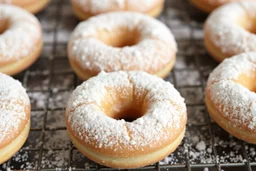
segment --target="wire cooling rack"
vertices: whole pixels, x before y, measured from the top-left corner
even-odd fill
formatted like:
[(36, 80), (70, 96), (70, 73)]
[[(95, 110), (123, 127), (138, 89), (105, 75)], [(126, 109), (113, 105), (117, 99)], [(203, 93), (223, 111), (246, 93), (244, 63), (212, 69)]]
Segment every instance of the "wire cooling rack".
[[(204, 102), (204, 88), (209, 74), (217, 64), (207, 53), (203, 45), (202, 37), (203, 33), (203, 23), (207, 16), (193, 7), (185, 0), (166, 0), (165, 8), (161, 16), (158, 18), (168, 26), (174, 34), (178, 43), (179, 51), (177, 55), (177, 60), (174, 68), (167, 77), (166, 80), (172, 82), (186, 100), (188, 112), (188, 119), (186, 135), (182, 143), (175, 152), (156, 164), (134, 170), (143, 170), (158, 171), (162, 170), (193, 171), (217, 171), (228, 170), (249, 171), (256, 170), (256, 146), (245, 143), (231, 136), (219, 127), (209, 116), (206, 110)], [(69, 65), (66, 52), (66, 47), (69, 36), (72, 31), (79, 22), (72, 14), (69, 1), (65, 0), (52, 0), (48, 7), (37, 16), (42, 24), (44, 35), (44, 49), (38, 61), (28, 69), (15, 77), (21, 81), (28, 91), (32, 105), (32, 122), (30, 134), (24, 146), (17, 154), (4, 164), (0, 166), (0, 170), (70, 170), (109, 171), (118, 169), (110, 169), (99, 165), (82, 156), (80, 152), (74, 147), (70, 141), (66, 131), (64, 114), (66, 101), (74, 88), (81, 82), (73, 72)]]

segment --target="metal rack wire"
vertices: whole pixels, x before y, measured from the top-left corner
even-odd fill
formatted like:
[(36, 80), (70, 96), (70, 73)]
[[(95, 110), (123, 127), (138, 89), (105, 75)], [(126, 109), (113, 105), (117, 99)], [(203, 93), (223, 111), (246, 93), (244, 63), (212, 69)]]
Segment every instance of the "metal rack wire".
[[(203, 45), (202, 36), (203, 22), (207, 16), (193, 7), (185, 0), (166, 0), (165, 8), (159, 19), (163, 22), (171, 29), (175, 36), (178, 43), (179, 50), (175, 67), (165, 80), (172, 82), (186, 100), (188, 111), (188, 120), (186, 136), (177, 150), (166, 159), (153, 165), (131, 170), (175, 170), (186, 171), (208, 170), (212, 171), (231, 170), (244, 170), (249, 171), (256, 170), (256, 146), (248, 144), (234, 138), (220, 128), (209, 116), (206, 110), (204, 102), (204, 90), (208, 75), (217, 64), (207, 53)], [(12, 158), (4, 164), (0, 166), (0, 170), (78, 170), (87, 170), (94, 171), (105, 170), (107, 171), (119, 169), (112, 169), (96, 164), (82, 156), (78, 150), (71, 143), (66, 132), (64, 117), (65, 103), (71, 91), (81, 82), (72, 71), (69, 65), (66, 53), (66, 46), (68, 38), (78, 21), (72, 14), (69, 2), (61, 0), (52, 0), (51, 4), (42, 12), (37, 15), (42, 24), (44, 33), (44, 49), (38, 61), (28, 69), (15, 77), (20, 80), (27, 89), (32, 103), (32, 123), (29, 137), (23, 148)], [(199, 148), (200, 144), (203, 149)]]

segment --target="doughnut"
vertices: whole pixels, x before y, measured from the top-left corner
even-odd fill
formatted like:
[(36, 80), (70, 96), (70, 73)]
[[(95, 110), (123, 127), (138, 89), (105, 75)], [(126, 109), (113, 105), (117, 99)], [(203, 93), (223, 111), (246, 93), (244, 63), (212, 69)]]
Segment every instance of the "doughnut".
[(31, 65), (39, 56), (41, 52), (43, 43), (42, 38), (42, 32), (40, 24), (36, 17), (24, 10), (18, 7), (7, 5), (1, 4), (0, 7), (0, 71), (9, 75), (13, 75), (25, 69)]
[(20, 82), (0, 72), (0, 131), (0, 165), (6, 161), (14, 155), (22, 146), (27, 138), (29, 132), (30, 126), (30, 102), (25, 90), (22, 86)]
[(210, 75), (207, 83), (205, 100), (208, 111), (211, 116), (221, 127), (232, 135), (240, 139), (250, 143), (256, 144), (256, 93), (255, 95), (256, 85), (255, 83), (256, 79), (256, 52), (248, 52), (237, 55), (231, 58), (225, 59)]
[(66, 108), (66, 123), (68, 133), (73, 143), (81, 153), (90, 159), (102, 165), (117, 168), (134, 168), (152, 164), (162, 159), (175, 150), (182, 140), (184, 135), (187, 116), (184, 100), (179, 93), (169, 82), (165, 82), (160, 78), (141, 71), (118, 71), (108, 73), (102, 72), (98, 75), (89, 79), (76, 88), (71, 95)]
[(47, 6), (50, 1), (51, 0), (0, 0), (0, 4), (10, 4), (21, 7), (22, 8), (23, 8), (28, 11), (35, 14), (36, 13), (37, 13)]
[(164, 0), (112, 0), (102, 0), (98, 1), (92, 0), (71, 0), (73, 13), (81, 20), (85, 20), (92, 16), (93, 16), (104, 13), (118, 11), (131, 11), (143, 13), (153, 17), (157, 17), (162, 11), (164, 4)]
[(204, 31), (204, 38), (205, 46), (211, 56), (219, 62), (226, 58), (245, 52), (256, 51), (256, 35), (253, 33), (256, 33), (256, 22), (254, 22), (256, 19), (256, 1), (254, 2), (237, 2), (228, 4), (221, 7), (216, 10), (210, 15), (205, 24)]
[(190, 0), (191, 4), (198, 8), (199, 9), (207, 13), (211, 13), (213, 11), (217, 8), (225, 4), (233, 2), (244, 1), (256, 1), (254, 0)]
[(74, 30), (68, 43), (68, 55), (70, 63), (73, 69), (80, 78), (84, 80), (96, 75), (102, 71), (109, 72), (121, 70), (129, 71), (134, 70), (144, 71), (153, 74), (157, 75), (160, 77), (165, 77), (173, 67), (176, 58), (177, 46), (174, 38), (172, 34), (166, 26), (157, 20), (142, 14), (131, 12), (115, 12), (111, 13), (103, 14), (90, 18), (89, 20), (81, 22)]

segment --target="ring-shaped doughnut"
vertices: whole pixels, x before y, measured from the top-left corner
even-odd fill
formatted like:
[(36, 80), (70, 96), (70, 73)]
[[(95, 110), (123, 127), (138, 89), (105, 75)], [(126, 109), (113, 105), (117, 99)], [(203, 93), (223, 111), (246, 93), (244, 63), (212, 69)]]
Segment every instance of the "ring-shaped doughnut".
[(83, 20), (90, 18), (89, 17), (104, 13), (118, 11), (130, 11), (143, 13), (148, 15), (154, 17), (158, 16), (162, 11), (164, 4), (164, 0), (112, 0), (102, 0), (98, 1), (92, 0), (71, 0), (72, 4), (73, 13), (80, 19)]
[(89, 20), (82, 22), (77, 26), (72, 34), (68, 44), (68, 54), (71, 65), (73, 69), (80, 78), (84, 79), (84, 80), (96, 75), (102, 71), (109, 72), (121, 70), (129, 71), (134, 70), (144, 71), (161, 77), (165, 77), (173, 67), (176, 56), (177, 46), (174, 37), (168, 28), (163, 24), (157, 20), (148, 16), (142, 14), (130, 12), (114, 12), (96, 16), (89, 19)]
[(127, 72), (119, 71), (117, 72), (108, 73), (102, 72), (97, 76), (91, 78), (75, 89), (69, 99), (66, 111), (66, 122), (68, 132), (72, 141), (79, 151), (92, 160), (106, 166), (118, 168), (131, 168), (140, 167), (157, 162), (165, 157), (175, 150), (180, 143), (184, 135), (186, 122), (186, 109), (184, 100), (176, 89), (169, 83), (156, 76), (153, 76), (144, 72)]
[(6, 161), (14, 155), (22, 146), (25, 142), (27, 138), (29, 132), (30, 126), (30, 102), (25, 90), (22, 86), (21, 83), (8, 76), (4, 74), (0, 73), (0, 131), (0, 164)]
[(244, 52), (256, 51), (256, 21), (255, 23), (256, 17), (256, 1), (254, 2), (241, 2), (231, 3), (223, 6), (219, 8), (212, 13), (207, 20), (205, 24), (204, 33), (204, 38), (205, 46), (210, 54), (218, 61), (220, 62), (224, 59)]
[(209, 13), (213, 11), (217, 8), (228, 3), (236, 2), (241, 1), (256, 1), (254, 0), (190, 0), (190, 1), (194, 6), (203, 11)]
[(50, 1), (51, 0), (0, 0), (0, 4), (9, 4), (21, 7), (22, 8), (23, 8), (28, 11), (35, 14), (36, 13), (37, 13), (43, 9), (45, 8)]
[(224, 129), (232, 135), (238, 138), (248, 142), (256, 144), (256, 96), (255, 92), (256, 88), (256, 52), (250, 52), (248, 53), (244, 53), (225, 60), (211, 73), (207, 83), (206, 92), (206, 105), (209, 112), (213, 119)]
[(23, 9), (14, 6), (1, 4), (0, 7), (0, 71), (9, 75), (13, 75), (25, 69), (33, 63), (39, 56), (41, 52), (43, 43), (42, 38), (42, 32), (40, 24), (36, 17)]

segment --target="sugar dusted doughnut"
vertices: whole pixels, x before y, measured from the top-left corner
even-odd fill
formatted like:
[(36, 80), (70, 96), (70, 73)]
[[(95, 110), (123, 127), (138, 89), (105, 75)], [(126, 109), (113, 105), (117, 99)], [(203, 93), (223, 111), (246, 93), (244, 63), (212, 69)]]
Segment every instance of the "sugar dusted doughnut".
[(0, 0), (0, 4), (10, 4), (21, 7), (22, 8), (23, 8), (32, 13), (36, 13), (42, 10), (50, 1), (51, 0)]
[(254, 0), (190, 0), (191, 3), (196, 7), (205, 12), (209, 13), (216, 9), (217, 8), (223, 5), (231, 2), (246, 1), (256, 1)]
[(30, 102), (25, 90), (19, 82), (8, 76), (4, 74), (0, 73), (0, 164), (6, 161), (14, 155), (22, 146), (27, 138), (29, 132), (30, 126)]
[(81, 79), (86, 79), (96, 75), (101, 71), (112, 72), (110, 71), (127, 70), (125, 71), (138, 70), (143, 71), (163, 77), (167, 75), (173, 66), (175, 61), (177, 48), (176, 43), (173, 36), (167, 27), (157, 20), (142, 14), (129, 12), (114, 12), (93, 17), (86, 21), (82, 22), (77, 26), (72, 34), (68, 44), (68, 54), (71, 65), (73, 69)]
[(256, 51), (256, 35), (253, 33), (256, 33), (256, 22), (254, 22), (256, 19), (256, 1), (254, 2), (241, 2), (231, 3), (223, 6), (214, 11), (209, 17), (206, 22), (204, 30), (204, 37), (205, 45), (208, 51), (217, 61), (221, 61), (226, 58), (244, 52), (252, 51)]
[(29, 66), (39, 57), (42, 47), (43, 42), (42, 41), (42, 33), (40, 24), (36, 17), (21, 8), (9, 5), (5, 5), (1, 4), (0, 7), (0, 71), (9, 75), (13, 75), (23, 70)]
[(256, 88), (256, 52), (251, 52), (249, 53), (244, 53), (225, 60), (211, 73), (207, 83), (206, 92), (206, 104), (209, 112), (213, 119), (224, 129), (232, 135), (247, 142), (256, 144), (256, 96), (255, 92)]
[(106, 166), (118, 168), (132, 168), (144, 166), (159, 161), (175, 150), (180, 143), (184, 135), (186, 122), (186, 109), (184, 100), (171, 84), (162, 80), (162, 79), (143, 72), (127, 72), (120, 71), (109, 73), (102, 72), (98, 76), (91, 78), (76, 88), (70, 97), (66, 110), (66, 122), (68, 132), (72, 141), (79, 151), (92, 160)]
[(74, 13), (79, 19), (84, 20), (89, 18), (89, 17), (103, 13), (111, 12), (116, 11), (131, 11), (143, 13), (148, 15), (154, 17), (158, 16), (161, 12), (163, 8), (164, 4), (164, 0), (112, 0), (102, 0), (98, 1), (92, 0), (71, 0), (72, 4), (72, 8)]

